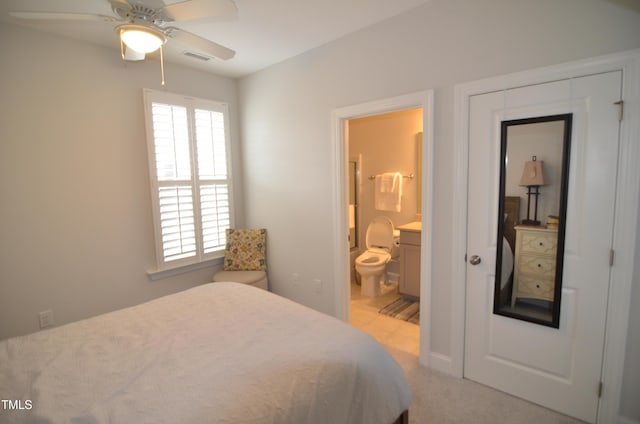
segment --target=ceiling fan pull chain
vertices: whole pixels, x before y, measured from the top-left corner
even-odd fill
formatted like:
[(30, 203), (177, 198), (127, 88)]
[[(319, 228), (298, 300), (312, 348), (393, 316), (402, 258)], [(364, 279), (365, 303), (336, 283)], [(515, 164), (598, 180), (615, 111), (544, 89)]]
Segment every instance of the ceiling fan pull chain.
[(161, 45), (160, 50), (161, 69), (161, 85), (163, 86), (165, 85), (164, 70), (163, 48)]
[(120, 37), (120, 44), (121, 56), (123, 61), (125, 60), (124, 45), (122, 40)]

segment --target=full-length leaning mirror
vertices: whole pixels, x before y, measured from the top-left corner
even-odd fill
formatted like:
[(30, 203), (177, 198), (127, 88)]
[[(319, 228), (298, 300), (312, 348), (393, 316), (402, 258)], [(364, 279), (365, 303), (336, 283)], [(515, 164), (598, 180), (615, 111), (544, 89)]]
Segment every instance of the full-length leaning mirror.
[(494, 313), (552, 327), (559, 328), (567, 197), (572, 115), (564, 114), (507, 121), (501, 122), (501, 142), (498, 233), (497, 240), (494, 305)]

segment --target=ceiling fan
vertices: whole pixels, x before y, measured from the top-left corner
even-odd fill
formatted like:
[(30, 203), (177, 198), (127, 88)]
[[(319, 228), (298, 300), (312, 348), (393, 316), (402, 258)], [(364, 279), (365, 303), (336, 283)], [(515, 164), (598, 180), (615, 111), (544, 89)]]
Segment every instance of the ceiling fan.
[(15, 11), (8, 12), (12, 17), (25, 20), (80, 21), (91, 21), (117, 23), (115, 30), (121, 40), (121, 53), (124, 60), (136, 61), (144, 60), (146, 54), (160, 49), (162, 59), (162, 46), (170, 39), (210, 56), (225, 60), (233, 58), (235, 54), (233, 50), (170, 24), (175, 22), (237, 14), (237, 9), (233, 0), (152, 0), (105, 0), (110, 3), (113, 15), (82, 13), (74, 13)]

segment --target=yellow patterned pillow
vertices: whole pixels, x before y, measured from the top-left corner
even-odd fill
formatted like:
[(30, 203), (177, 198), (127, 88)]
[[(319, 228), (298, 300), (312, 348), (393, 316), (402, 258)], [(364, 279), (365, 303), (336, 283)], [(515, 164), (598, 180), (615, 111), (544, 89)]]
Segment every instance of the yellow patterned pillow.
[(266, 229), (226, 229), (226, 241), (224, 261), (224, 271), (243, 271), (266, 270)]

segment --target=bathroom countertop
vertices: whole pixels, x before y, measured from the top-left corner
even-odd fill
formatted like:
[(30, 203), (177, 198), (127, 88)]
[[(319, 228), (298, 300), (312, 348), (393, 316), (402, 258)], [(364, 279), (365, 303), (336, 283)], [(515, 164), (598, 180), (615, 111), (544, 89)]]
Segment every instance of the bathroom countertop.
[(395, 228), (401, 231), (421, 232), (422, 223), (419, 221), (416, 221), (401, 225)]

